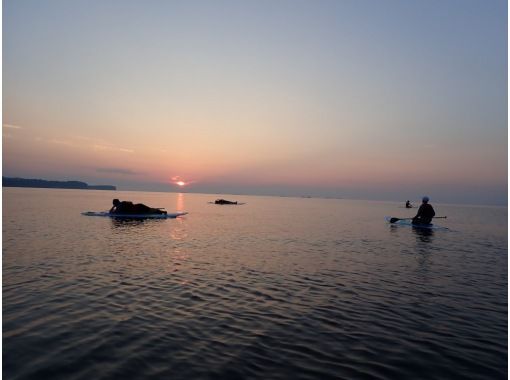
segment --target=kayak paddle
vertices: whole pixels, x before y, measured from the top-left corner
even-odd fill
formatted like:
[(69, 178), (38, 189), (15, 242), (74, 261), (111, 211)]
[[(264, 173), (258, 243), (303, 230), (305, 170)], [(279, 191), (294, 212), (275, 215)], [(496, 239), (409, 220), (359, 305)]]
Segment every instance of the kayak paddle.
[[(415, 218), (400, 218), (392, 217), (389, 221), (390, 223), (394, 223), (400, 220), (411, 220)], [(436, 218), (442, 218), (446, 219), (448, 217), (446, 216), (440, 216), (438, 217), (433, 217)]]

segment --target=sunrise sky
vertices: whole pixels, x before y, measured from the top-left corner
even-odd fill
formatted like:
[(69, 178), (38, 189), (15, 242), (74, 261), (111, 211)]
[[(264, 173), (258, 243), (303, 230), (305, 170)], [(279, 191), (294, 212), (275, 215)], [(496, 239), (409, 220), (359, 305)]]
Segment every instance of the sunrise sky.
[(507, 204), (507, 1), (307, 0), (208, 1), (4, 0), (3, 17), (3, 176), (84, 181), (93, 184), (112, 184), (124, 189), (287, 195), (303, 195), (390, 200), (418, 199), (426, 193), (436, 202)]

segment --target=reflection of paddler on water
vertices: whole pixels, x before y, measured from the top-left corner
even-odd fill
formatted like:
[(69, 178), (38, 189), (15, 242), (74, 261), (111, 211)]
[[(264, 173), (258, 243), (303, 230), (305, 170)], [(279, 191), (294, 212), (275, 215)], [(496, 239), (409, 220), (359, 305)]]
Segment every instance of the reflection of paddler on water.
[(413, 207), (409, 200), (407, 200), (405, 206), (407, 208), (412, 208)]
[(222, 199), (218, 199), (213, 203), (222, 205), (226, 204), (230, 204), (237, 205), (238, 203), (237, 201), (233, 202), (235, 201), (230, 201)]
[(134, 214), (138, 215), (145, 214), (167, 214), (167, 212), (157, 208), (152, 208), (147, 206), (143, 204), (134, 204), (129, 201), (122, 201), (122, 202), (118, 199), (113, 199), (113, 206), (108, 213), (115, 214)]

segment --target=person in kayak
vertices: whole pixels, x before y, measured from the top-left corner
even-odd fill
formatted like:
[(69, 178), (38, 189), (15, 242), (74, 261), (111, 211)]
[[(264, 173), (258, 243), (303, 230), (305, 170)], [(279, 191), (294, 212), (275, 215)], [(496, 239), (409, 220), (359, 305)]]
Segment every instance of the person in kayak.
[(129, 201), (122, 201), (122, 202), (118, 199), (113, 199), (112, 204), (113, 202), (113, 206), (108, 213), (117, 214), (132, 214), (136, 215), (141, 214), (166, 214), (167, 212), (156, 208), (152, 208), (147, 206), (143, 204), (134, 204)]
[(425, 195), (422, 199), (422, 204), (419, 208), (416, 216), (413, 218), (412, 223), (415, 224), (430, 224), (432, 220), (432, 218), (435, 216), (435, 212), (433, 208), (428, 202), (429, 202), (429, 198)]
[(410, 202), (411, 201), (407, 200), (405, 206), (407, 208), (412, 208), (413, 207)]

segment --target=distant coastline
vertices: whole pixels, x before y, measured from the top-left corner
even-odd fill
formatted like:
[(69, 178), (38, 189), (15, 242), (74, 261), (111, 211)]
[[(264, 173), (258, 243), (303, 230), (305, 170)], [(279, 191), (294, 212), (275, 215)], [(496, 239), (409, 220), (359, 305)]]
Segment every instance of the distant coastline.
[(76, 189), (93, 190), (116, 190), (116, 186), (110, 185), (88, 185), (87, 183), (79, 181), (51, 181), (39, 179), (11, 178), (13, 177), (2, 177), (2, 187), (19, 187), (42, 188)]

